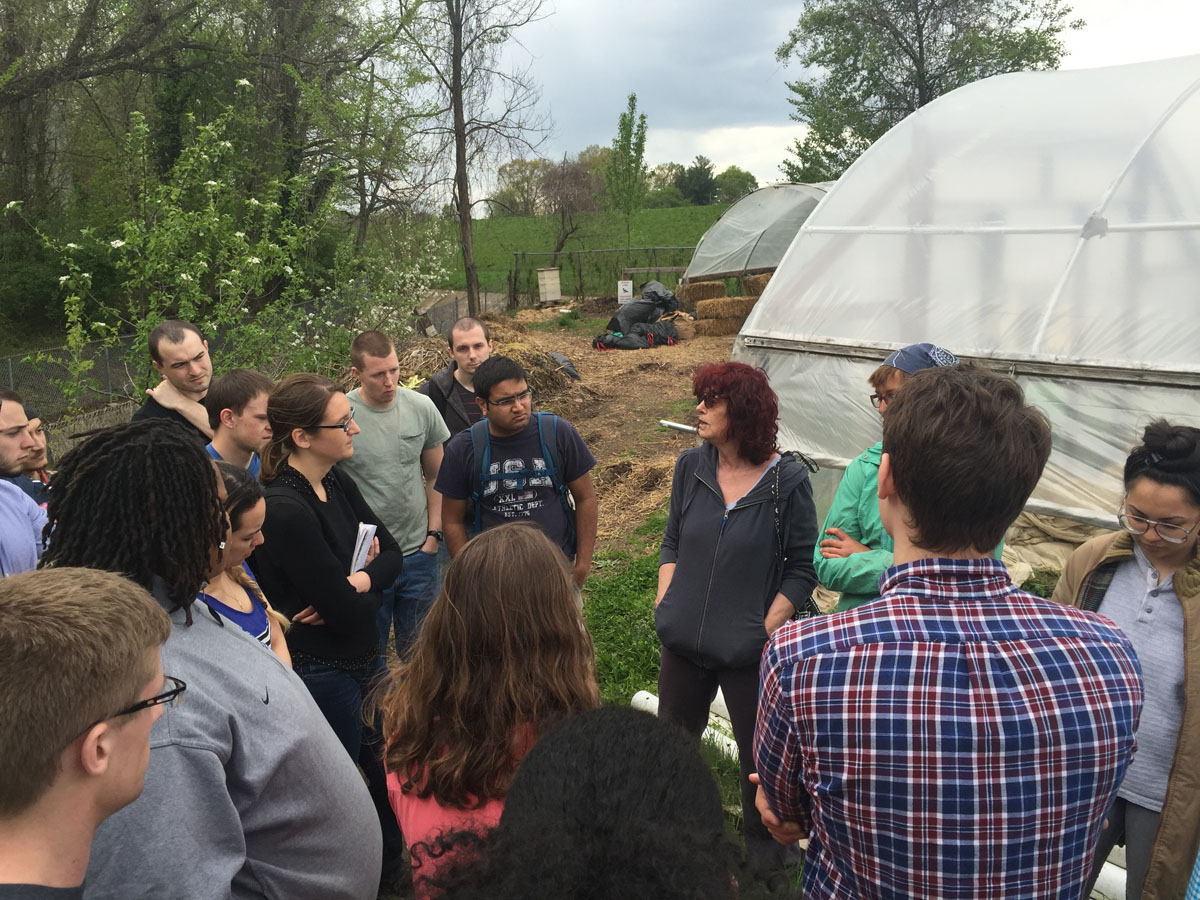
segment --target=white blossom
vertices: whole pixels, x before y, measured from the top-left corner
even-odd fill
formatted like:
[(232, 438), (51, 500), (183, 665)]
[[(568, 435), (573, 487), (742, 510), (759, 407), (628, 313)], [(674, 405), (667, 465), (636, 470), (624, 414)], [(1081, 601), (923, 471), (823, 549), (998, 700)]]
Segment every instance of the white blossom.
[(126, 242), (125, 241), (117, 239), (110, 242), (110, 246), (115, 249), (118, 249), (124, 246)]
[(234, 236), (240, 239), (244, 239), (245, 237), (245, 233), (241, 231), (237, 231)]
[(67, 249), (76, 250), (80, 249), (79, 245), (72, 242), (70, 242), (65, 245)]
[(193, 279), (189, 274), (185, 273), (181, 273), (177, 276), (179, 280), (185, 282), (191, 282)]
[(205, 186), (212, 187), (217, 187), (219, 183), (214, 180), (209, 180), (205, 182)]
[(289, 265), (283, 265), (283, 271), (289, 276), (293, 274), (293, 268)]
[(249, 198), (248, 203), (253, 206), (258, 206), (262, 204), (255, 198)]
[(261, 259), (257, 257), (248, 257), (247, 262), (256, 265), (261, 264)]
[(252, 87), (251, 82), (247, 79), (241, 78), (236, 81), (236, 86), (241, 87)]
[(59, 283), (62, 284), (66, 282), (70, 279), (70, 275), (64, 275), (59, 277)]
[(4, 213), (12, 209), (20, 204), (20, 201), (16, 200), (13, 200), (8, 202), (4, 208)]

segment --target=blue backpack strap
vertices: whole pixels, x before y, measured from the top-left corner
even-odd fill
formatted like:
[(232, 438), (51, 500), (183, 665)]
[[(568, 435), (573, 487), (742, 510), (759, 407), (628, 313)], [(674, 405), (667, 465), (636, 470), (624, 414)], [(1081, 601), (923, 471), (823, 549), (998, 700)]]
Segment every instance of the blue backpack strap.
[(539, 412), (534, 414), (537, 418), (540, 447), (547, 474), (560, 500), (571, 536), (574, 538), (574, 510), (569, 502), (567, 486), (558, 475), (558, 471), (561, 466), (561, 459), (558, 459), (558, 448), (556, 438), (558, 418), (556, 414)]
[(490, 464), (490, 443), (487, 419), (483, 418), (470, 427), (473, 457), (475, 463), (472, 496), (474, 509), (475, 533), (481, 532), (481, 518), (483, 486), (487, 477)]

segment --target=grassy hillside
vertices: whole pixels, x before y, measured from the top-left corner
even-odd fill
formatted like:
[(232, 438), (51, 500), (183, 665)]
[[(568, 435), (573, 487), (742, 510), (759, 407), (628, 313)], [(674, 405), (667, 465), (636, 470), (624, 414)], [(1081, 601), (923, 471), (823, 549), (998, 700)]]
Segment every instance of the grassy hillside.
[[(553, 249), (558, 221), (553, 215), (522, 218), (507, 217), (476, 220), (474, 227), (474, 243), (480, 283), (486, 289), (504, 291), (514, 259), (514, 252), (548, 252)], [(632, 247), (692, 247), (727, 208), (729, 204), (716, 204), (708, 206), (641, 210), (634, 216), (632, 231)], [(588, 213), (581, 218), (582, 226), (566, 244), (565, 250), (599, 250), (624, 249), (626, 241), (623, 220), (612, 213)], [(451, 273), (443, 287), (460, 290), (466, 288), (458, 240), (451, 240), (452, 254), (446, 261), (446, 268)], [(669, 253), (656, 257), (655, 262), (665, 265), (687, 265), (691, 252), (681, 252), (668, 259)], [(549, 265), (550, 257), (525, 260), (525, 266)], [(636, 256), (628, 265), (649, 265), (648, 259)], [(561, 258), (559, 264), (564, 267), (564, 290), (567, 290), (567, 258)], [(616, 289), (604, 277), (604, 284), (608, 293)], [(585, 282), (594, 280), (585, 271)], [(595, 257), (610, 257), (607, 253)]]

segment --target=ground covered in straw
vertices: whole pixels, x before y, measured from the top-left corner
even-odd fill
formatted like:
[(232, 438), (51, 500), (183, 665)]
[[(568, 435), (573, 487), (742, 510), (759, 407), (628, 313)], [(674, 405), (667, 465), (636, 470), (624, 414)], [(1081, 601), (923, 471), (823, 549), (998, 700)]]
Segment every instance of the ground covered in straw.
[[(520, 310), (512, 316), (486, 316), (497, 353), (516, 357), (529, 372), (537, 409), (558, 413), (574, 424), (598, 461), (593, 473), (599, 500), (598, 550), (620, 543), (654, 511), (663, 507), (669, 494), (674, 461), (681, 451), (695, 444), (694, 436), (660, 428), (659, 418), (695, 425), (691, 378), (697, 366), (729, 360), (733, 337), (699, 337), (671, 346), (632, 351), (596, 351), (591, 346), (591, 335), (576, 328), (554, 325), (572, 304), (545, 310)], [(397, 346), (402, 375), (423, 378), (448, 362), (444, 339), (409, 340)], [(582, 317), (604, 319), (615, 310), (615, 301), (587, 300), (578, 311)], [(554, 351), (570, 358), (583, 381), (570, 380), (550, 356)]]

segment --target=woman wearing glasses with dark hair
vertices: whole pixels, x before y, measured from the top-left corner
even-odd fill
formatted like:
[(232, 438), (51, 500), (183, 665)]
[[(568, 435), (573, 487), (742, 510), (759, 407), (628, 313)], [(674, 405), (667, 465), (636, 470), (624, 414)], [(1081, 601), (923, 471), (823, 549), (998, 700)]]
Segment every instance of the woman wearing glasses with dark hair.
[(1124, 470), (1125, 497), (1118, 515), (1122, 531), (1093, 538), (1072, 553), (1053, 599), (1096, 611), (1114, 621), (1130, 639), (1142, 665), (1145, 701), (1137, 734), (1138, 747), (1101, 834), (1094, 863), (1092, 884), (1114, 844), (1126, 845), (1127, 897), (1183, 897), (1200, 844), (1200, 712), (1200, 677), (1194, 670), (1200, 659), (1200, 560), (1196, 556), (1200, 531), (1200, 429), (1159, 421), (1146, 427), (1141, 444), (1129, 455)]
[[(383, 876), (386, 883), (405, 871), (402, 839), (388, 803), (379, 729), (362, 718), (363, 699), (385, 671), (379, 656), (376, 617), (383, 590), (394, 583), (402, 566), (402, 550), (362, 497), (352, 478), (334, 465), (354, 453), (353, 438), (359, 431), (345, 392), (326, 377), (300, 373), (285, 378), (269, 396), (267, 413), (273, 436), (263, 456), (262, 473), (268, 510), (262, 530), (264, 541), (254, 552), (252, 564), (265, 595), (293, 622), (287, 638), (295, 669), (348, 753), (362, 767), (378, 811), (384, 838)], [(361, 523), (376, 526), (376, 537), (364, 569), (351, 569)]]

